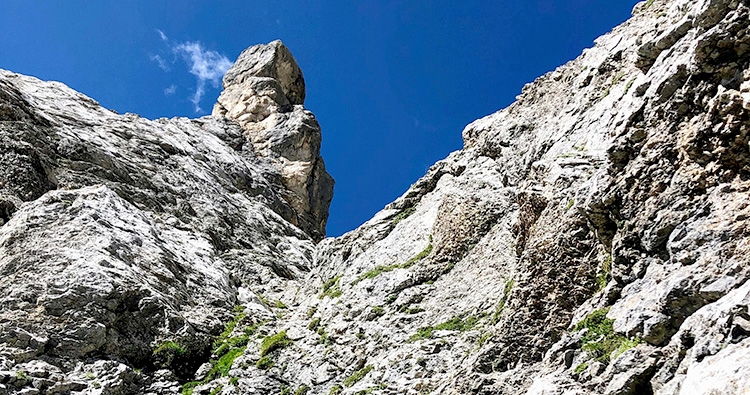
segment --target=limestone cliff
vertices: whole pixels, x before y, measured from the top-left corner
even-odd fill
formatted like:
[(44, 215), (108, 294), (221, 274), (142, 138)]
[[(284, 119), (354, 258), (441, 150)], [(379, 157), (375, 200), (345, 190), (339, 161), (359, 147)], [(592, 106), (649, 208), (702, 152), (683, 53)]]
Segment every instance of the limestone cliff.
[(578, 58), (526, 86), (512, 106), (468, 125), (463, 132), (464, 147), (436, 164), (402, 196), (361, 227), (339, 238), (321, 240), (333, 185), (319, 156), (320, 128), (304, 107), (304, 78), (290, 52), (279, 42), (247, 49), (224, 78), (224, 89), (211, 117), (148, 121), (133, 115), (117, 116), (64, 86), (0, 71), (0, 221), (0, 393), (218, 394), (741, 394), (750, 390), (750, 94), (750, 3), (736, 0), (651, 0), (637, 4), (630, 20), (599, 39)]

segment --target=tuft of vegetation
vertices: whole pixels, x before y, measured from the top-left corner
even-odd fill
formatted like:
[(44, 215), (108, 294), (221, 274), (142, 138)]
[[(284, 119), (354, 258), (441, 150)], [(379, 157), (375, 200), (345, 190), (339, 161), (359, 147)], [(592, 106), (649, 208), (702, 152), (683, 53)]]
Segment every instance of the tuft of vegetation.
[(422, 251), (413, 257), (408, 260), (408, 261), (401, 265), (403, 269), (404, 268), (407, 268), (413, 266), (414, 264), (428, 256), (432, 251), (433, 250), (433, 246), (431, 242), (432, 238), (430, 235), (430, 242), (423, 251)]
[(607, 254), (603, 263), (600, 274), (596, 277), (597, 288), (597, 292), (602, 291), (606, 286), (608, 282), (609, 278), (611, 272), (612, 258), (611, 254)]
[(419, 307), (413, 307), (409, 305), (403, 305), (399, 310), (400, 313), (403, 313), (411, 315), (411, 314), (415, 314), (426, 311), (423, 308)]
[(235, 348), (229, 351), (225, 354), (217, 361), (211, 361), (212, 367), (203, 380), (199, 381), (192, 381), (184, 384), (181, 389), (181, 395), (192, 395), (195, 388), (200, 385), (206, 384), (215, 379), (227, 376), (233, 364), (235, 359), (244, 353), (246, 347), (242, 347), (240, 348)]
[(434, 332), (440, 330), (446, 330), (463, 332), (472, 329), (478, 322), (483, 317), (471, 315), (464, 319), (461, 317), (456, 317), (435, 326), (429, 326), (420, 328), (415, 334), (410, 337), (408, 341), (411, 342), (431, 338)]
[(622, 79), (625, 75), (626, 74), (622, 71), (620, 71), (613, 77), (612, 84), (613, 86), (618, 84)]
[(372, 320), (374, 320), (386, 314), (383, 306), (372, 306), (371, 308)]
[(512, 289), (515, 284), (515, 280), (511, 278), (505, 282), (503, 292), (503, 296), (497, 306), (493, 315), (492, 319), (492, 323), (495, 324), (499, 321), (503, 310), (508, 300), (510, 293)]
[(566, 212), (575, 205), (575, 199), (570, 199), (567, 204), (564, 210)]
[(232, 366), (235, 359), (244, 353), (246, 347), (242, 346), (244, 347), (238, 348), (234, 348), (229, 351), (218, 359), (209, 372), (207, 377), (215, 378), (227, 376)]
[(23, 370), (18, 370), (20, 371), (16, 371), (15, 375), (17, 379), (22, 380), (30, 380), (30, 378), (27, 372)]
[[(252, 325), (246, 328), (241, 335), (232, 337), (232, 334), (239, 323), (246, 318), (245, 306), (236, 306), (233, 310), (235, 316), (226, 324), (222, 333), (213, 341), (213, 355), (219, 359), (210, 361), (212, 366), (204, 379), (200, 381), (193, 381), (185, 383), (181, 389), (181, 395), (191, 395), (196, 387), (207, 383), (215, 379), (227, 376), (236, 358), (243, 354), (246, 350), (249, 339), (265, 322), (262, 322)], [(217, 394), (221, 391), (223, 387), (216, 388), (211, 392)], [(234, 380), (233, 386), (238, 382), (237, 377), (230, 379), (230, 384)]]
[(239, 380), (239, 378), (237, 377), (231, 377), (229, 381), (230, 384), (234, 386), (238, 386)]
[(332, 345), (332, 341), (328, 335), (323, 328), (319, 328), (317, 332), (320, 337), (317, 342), (318, 344), (322, 344), (328, 346)]
[(223, 385), (219, 385), (219, 386), (213, 389), (209, 394), (210, 395), (218, 395), (223, 389)]
[(322, 299), (327, 296), (331, 298), (341, 297), (342, 293), (340, 286), (340, 280), (342, 276), (340, 275), (326, 281), (323, 285), (321, 294), (319, 295), (319, 299)]
[(302, 385), (301, 387), (297, 389), (294, 393), (294, 395), (305, 395), (309, 392), (310, 388), (310, 387), (306, 385)]
[(350, 387), (360, 381), (373, 369), (373, 365), (368, 365), (363, 368), (355, 372), (350, 376), (343, 381), (343, 385), (346, 387)]
[(194, 391), (195, 387), (196, 387), (205, 383), (201, 381), (193, 381), (191, 382), (185, 383), (181, 388), (181, 394), (184, 395), (192, 395)]
[(482, 334), (478, 340), (478, 347), (481, 348), (485, 342), (491, 338), (492, 338), (493, 334), (490, 332)]
[(213, 348), (214, 353), (223, 345), (229, 340), (231, 335), (234, 331), (239, 322), (246, 318), (245, 307), (240, 305), (241, 306), (237, 306), (232, 310), (235, 312), (235, 316), (226, 324), (223, 331), (214, 341)]
[(260, 348), (260, 353), (261, 357), (262, 357), (275, 350), (281, 349), (286, 347), (292, 344), (292, 340), (287, 336), (286, 331), (283, 331), (271, 336), (266, 336), (262, 341)]
[(385, 266), (380, 265), (375, 267), (375, 268), (364, 273), (355, 279), (352, 283), (352, 286), (366, 279), (370, 279), (374, 278), (383, 273), (389, 272), (398, 269), (403, 269), (408, 268), (412, 266), (419, 261), (423, 259), (430, 254), (433, 248), (432, 243), (429, 243), (427, 247), (422, 251), (404, 263)]
[(637, 346), (637, 345), (641, 343), (641, 340), (637, 338), (629, 339), (631, 338), (625, 338), (619, 345), (611, 354), (611, 358), (614, 359), (626, 351)]
[(596, 360), (605, 363), (609, 363), (610, 359), (635, 346), (640, 343), (640, 339), (630, 339), (622, 335), (616, 334), (613, 329), (614, 320), (606, 318), (609, 308), (605, 308), (593, 312), (575, 326), (576, 331), (588, 329), (582, 339), (582, 349), (593, 354)]
[(311, 307), (307, 312), (307, 318), (310, 319), (312, 318), (317, 311), (318, 307), (316, 304), (315, 306)]
[(309, 330), (314, 331), (317, 329), (320, 323), (321, 319), (319, 318), (315, 318), (309, 323), (308, 328)]
[(636, 77), (634, 77), (630, 80), (629, 80), (625, 87), (624, 92), (624, 94), (627, 94), (630, 89), (635, 81), (636, 79)]
[(343, 387), (340, 385), (334, 385), (329, 392), (328, 395), (337, 395), (342, 393), (343, 391)]
[(275, 300), (274, 303), (274, 307), (275, 307), (279, 309), (288, 309), (287, 305), (285, 304), (280, 300)]
[(268, 355), (261, 357), (256, 363), (256, 367), (259, 369), (263, 370), (267, 370), (271, 368), (274, 364), (274, 362), (270, 356)]
[(392, 219), (391, 224), (395, 225), (407, 218), (416, 212), (416, 207), (409, 207), (400, 212)]
[(575, 374), (579, 374), (583, 372), (588, 366), (588, 362), (584, 362), (575, 367), (574, 372)]
[(164, 368), (168, 368), (173, 365), (176, 359), (186, 354), (186, 350), (175, 341), (167, 341), (162, 343), (153, 350), (154, 363), (159, 367)]
[(645, 9), (648, 9), (649, 8), (654, 4), (655, 0), (647, 0), (645, 7)]

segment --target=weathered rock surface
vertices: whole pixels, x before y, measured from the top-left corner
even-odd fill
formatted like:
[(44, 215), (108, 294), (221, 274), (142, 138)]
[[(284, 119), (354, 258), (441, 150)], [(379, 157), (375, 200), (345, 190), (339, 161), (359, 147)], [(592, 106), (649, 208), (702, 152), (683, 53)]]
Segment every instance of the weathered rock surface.
[[(279, 164), (279, 159), (246, 144), (248, 131), (232, 119), (218, 116), (190, 120), (181, 118), (150, 121), (131, 114), (119, 115), (100, 107), (96, 102), (60, 84), (0, 71), (0, 273), (0, 370), (11, 371), (10, 379), (0, 380), (10, 393), (34, 387), (42, 393), (68, 393), (87, 389), (108, 393), (143, 393), (154, 379), (166, 377), (181, 381), (192, 379), (195, 370), (210, 358), (213, 337), (221, 331), (233, 308), (261, 293), (280, 300), (280, 295), (295, 295), (289, 285), (305, 277), (311, 266), (315, 241), (323, 237), (333, 183), (319, 158), (320, 130), (312, 115), (299, 104), (267, 135), (297, 146), (301, 160), (312, 160), (312, 171), (301, 180), (302, 190), (287, 185), (290, 171)], [(56, 369), (40, 389), (33, 380), (12, 379), (33, 374), (30, 365), (42, 361)], [(297, 72), (298, 102), (304, 95), (300, 71), (280, 69), (273, 76), (283, 83)], [(176, 356), (165, 359), (154, 350), (171, 342), (180, 345)], [(171, 370), (169, 377), (150, 373), (163, 366)], [(78, 385), (54, 387), (80, 378)], [(175, 381), (166, 391), (179, 387)]]
[(304, 81), (298, 65), (280, 41), (249, 48), (224, 78), (224, 89), (211, 117), (152, 121), (114, 114), (61, 85), (0, 71), (0, 314), (0, 393), (390, 394), (743, 394), (750, 388), (750, 226), (750, 4), (734, 0), (658, 0), (638, 3), (630, 20), (599, 39), (578, 58), (526, 86), (515, 104), (465, 127), (463, 148), (437, 163), (402, 196), (356, 230), (336, 239), (322, 239), (332, 185), (319, 156), (320, 128), (304, 107)]

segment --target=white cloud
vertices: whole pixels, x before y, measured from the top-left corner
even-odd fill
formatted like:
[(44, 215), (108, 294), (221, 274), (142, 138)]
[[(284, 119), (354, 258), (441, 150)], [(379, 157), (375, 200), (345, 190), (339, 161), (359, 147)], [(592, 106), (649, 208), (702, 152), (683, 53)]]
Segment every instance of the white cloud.
[(151, 55), (150, 58), (153, 61), (157, 62), (158, 66), (164, 71), (169, 71), (170, 69), (166, 62), (164, 60), (161, 56), (157, 54), (158, 55)]
[(172, 95), (176, 92), (177, 86), (173, 84), (168, 87), (169, 88), (164, 89), (164, 94), (168, 96)]
[(218, 87), (221, 80), (228, 69), (232, 66), (232, 62), (227, 58), (216, 51), (204, 49), (199, 42), (186, 42), (173, 47), (174, 52), (182, 55), (183, 57), (190, 66), (189, 72), (197, 78), (197, 85), (196, 90), (191, 100), (194, 106), (196, 112), (202, 112), (200, 105), (200, 101), (205, 92), (205, 86), (208, 81), (215, 87)]
[(162, 40), (162, 41), (167, 42), (169, 41), (167, 36), (161, 30), (157, 29), (156, 30), (157, 32)]

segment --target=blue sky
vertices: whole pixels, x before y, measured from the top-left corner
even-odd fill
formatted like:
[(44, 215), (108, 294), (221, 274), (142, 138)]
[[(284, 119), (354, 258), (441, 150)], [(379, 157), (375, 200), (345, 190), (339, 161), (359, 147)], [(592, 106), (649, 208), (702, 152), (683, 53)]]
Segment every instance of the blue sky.
[(527, 82), (579, 55), (594, 39), (628, 18), (636, 0), (418, 1), (178, 1), (50, 1), (4, 0), (0, 21), (0, 68), (66, 83), (119, 113), (132, 112), (150, 118), (181, 116), (195, 117), (209, 113), (221, 89), (214, 85), (225, 68), (248, 46), (280, 39), (290, 48), (303, 70), (307, 86), (306, 106), (315, 113), (323, 129), (323, 156), (336, 184), (327, 233), (336, 236), (356, 227), (401, 194), (435, 162), (461, 147), (461, 131), (466, 124), (509, 105)]

